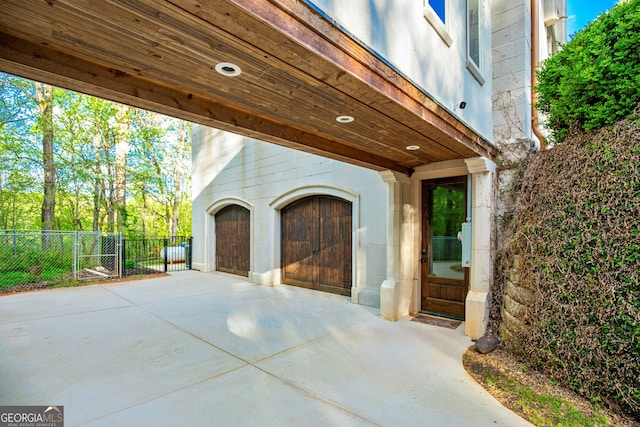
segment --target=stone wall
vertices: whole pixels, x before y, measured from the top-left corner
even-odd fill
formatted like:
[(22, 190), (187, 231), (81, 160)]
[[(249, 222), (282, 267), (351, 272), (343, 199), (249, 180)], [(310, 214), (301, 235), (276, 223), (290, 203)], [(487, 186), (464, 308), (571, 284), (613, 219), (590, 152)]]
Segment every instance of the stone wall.
[(516, 338), (526, 332), (526, 318), (528, 306), (533, 302), (533, 291), (521, 286), (520, 274), (522, 270), (522, 261), (521, 256), (517, 255), (513, 257), (504, 286), (503, 301), (501, 316), (502, 316), (502, 321), (500, 325), (500, 335), (503, 341), (513, 344), (520, 341)]

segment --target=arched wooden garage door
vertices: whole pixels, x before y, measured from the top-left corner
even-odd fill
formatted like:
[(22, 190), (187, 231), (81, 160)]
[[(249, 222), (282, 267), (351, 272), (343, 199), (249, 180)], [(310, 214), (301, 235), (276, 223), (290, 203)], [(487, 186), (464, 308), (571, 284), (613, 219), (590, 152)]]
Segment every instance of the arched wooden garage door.
[(282, 227), (282, 283), (350, 296), (352, 283), (352, 207), (350, 203), (335, 197), (323, 196), (313, 196), (299, 200), (284, 208), (281, 213)]
[(222, 209), (215, 214), (216, 244), (216, 270), (240, 275), (247, 276), (250, 268), (250, 213), (248, 209), (238, 205), (231, 205)]

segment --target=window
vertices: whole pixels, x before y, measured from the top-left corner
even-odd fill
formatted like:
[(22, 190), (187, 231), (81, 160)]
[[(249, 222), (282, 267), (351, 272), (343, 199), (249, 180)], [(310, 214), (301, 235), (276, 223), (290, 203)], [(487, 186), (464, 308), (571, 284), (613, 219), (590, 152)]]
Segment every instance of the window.
[(447, 4), (448, 0), (425, 0), (423, 12), (424, 17), (447, 45), (450, 47), (453, 41), (447, 30)]
[(467, 59), (466, 64), (467, 68), (476, 79), (482, 85), (485, 83), (481, 73), (481, 57), (480, 53), (481, 45), (480, 32), (481, 28), (480, 21), (480, 0), (467, 0)]

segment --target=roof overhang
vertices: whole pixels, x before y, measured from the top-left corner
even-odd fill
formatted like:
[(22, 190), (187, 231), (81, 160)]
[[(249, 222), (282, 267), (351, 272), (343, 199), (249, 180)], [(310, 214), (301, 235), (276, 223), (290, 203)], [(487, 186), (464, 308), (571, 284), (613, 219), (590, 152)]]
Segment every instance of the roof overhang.
[[(79, 1), (75, 0), (3, 0), (0, 22), (0, 70), (5, 72), (191, 121), (378, 170), (388, 169), (410, 174), (413, 168), (433, 162), (481, 156), (491, 158), (496, 154), (492, 145), (442, 107), (380, 58), (301, 0), (170, 0)], [(243, 72), (230, 78), (215, 71), (215, 65), (225, 62), (237, 64)], [(352, 123), (339, 123), (335, 118), (341, 115), (353, 116)], [(419, 146), (419, 150), (407, 151), (407, 145)]]

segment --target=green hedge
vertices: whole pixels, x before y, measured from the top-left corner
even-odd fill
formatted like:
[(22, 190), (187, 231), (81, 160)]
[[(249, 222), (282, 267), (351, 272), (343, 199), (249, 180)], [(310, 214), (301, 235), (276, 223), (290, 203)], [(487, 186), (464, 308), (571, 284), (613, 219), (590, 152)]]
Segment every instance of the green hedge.
[(576, 125), (587, 132), (615, 122), (630, 115), (640, 100), (640, 0), (630, 0), (616, 4), (608, 13), (603, 14), (581, 31), (554, 56), (546, 60), (538, 74), (539, 109), (548, 115), (547, 126), (553, 130), (555, 140), (559, 142), (565, 138), (571, 126)]
[(592, 134), (570, 135), (563, 144), (537, 155), (526, 170), (507, 242), (505, 259), (512, 260), (516, 254), (521, 261), (520, 285), (533, 291), (534, 299), (524, 314), (525, 332), (517, 337), (504, 336), (505, 344), (522, 359), (588, 398), (621, 408), (640, 420), (640, 118), (637, 109), (636, 114), (626, 120)]

